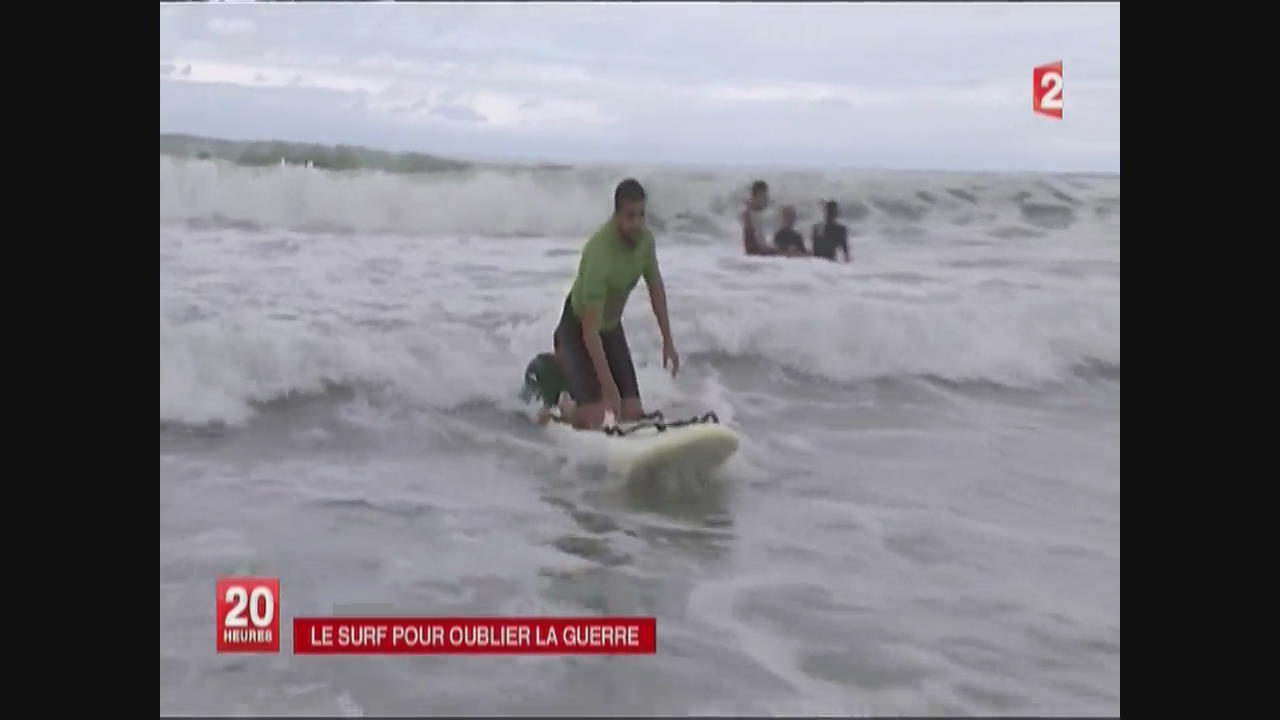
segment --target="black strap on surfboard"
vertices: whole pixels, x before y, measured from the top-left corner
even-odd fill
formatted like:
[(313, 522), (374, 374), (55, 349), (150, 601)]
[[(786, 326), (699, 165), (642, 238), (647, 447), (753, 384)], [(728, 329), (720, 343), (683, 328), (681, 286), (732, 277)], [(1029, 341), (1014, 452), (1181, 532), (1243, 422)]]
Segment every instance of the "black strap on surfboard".
[(619, 425), (605, 426), (602, 431), (607, 435), (621, 437), (645, 429), (652, 428), (660, 432), (664, 432), (668, 429), (698, 424), (712, 423), (719, 424), (718, 416), (713, 412), (708, 412), (701, 416), (696, 416), (688, 419), (669, 422), (665, 421), (660, 411), (655, 411), (625, 427)]

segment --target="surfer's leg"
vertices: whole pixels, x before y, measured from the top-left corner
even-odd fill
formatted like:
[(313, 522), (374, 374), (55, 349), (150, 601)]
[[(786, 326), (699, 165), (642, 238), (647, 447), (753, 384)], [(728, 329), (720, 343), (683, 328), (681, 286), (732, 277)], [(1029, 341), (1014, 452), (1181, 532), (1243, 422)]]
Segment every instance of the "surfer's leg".
[(571, 421), (574, 428), (582, 430), (589, 429), (600, 429), (604, 423), (605, 407), (603, 401), (577, 406), (572, 415)]
[(602, 427), (605, 413), (601, 387), (582, 337), (582, 326), (567, 301), (555, 334), (560, 347), (564, 369), (572, 397), (577, 404), (572, 419), (573, 426), (578, 429), (597, 428)]
[(639, 393), (635, 370), (623, 326), (620, 322), (617, 327), (601, 334), (602, 343), (605, 351), (608, 364), (618, 389), (621, 400), (621, 408), (622, 420), (638, 420), (644, 415)]
[(621, 409), (623, 420), (632, 421), (641, 419), (644, 415), (642, 404), (640, 398), (624, 398), (621, 402)]

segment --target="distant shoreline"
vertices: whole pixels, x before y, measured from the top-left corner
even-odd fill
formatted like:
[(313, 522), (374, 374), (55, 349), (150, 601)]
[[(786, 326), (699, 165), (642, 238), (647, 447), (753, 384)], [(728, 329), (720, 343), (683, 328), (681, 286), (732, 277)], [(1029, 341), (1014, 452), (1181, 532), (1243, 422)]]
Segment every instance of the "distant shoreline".
[(472, 163), (416, 152), (398, 153), (351, 145), (330, 145), (272, 140), (240, 141), (180, 134), (162, 134), (160, 136), (160, 154), (199, 159), (215, 159), (229, 161), (240, 165), (265, 167), (282, 164), (308, 166), (328, 170), (360, 170), (373, 169), (405, 174), (464, 170), (474, 167)]
[(160, 133), (160, 154), (192, 159), (220, 160), (251, 167), (295, 165), (333, 171), (373, 170), (399, 174), (416, 174), (487, 169), (559, 171), (634, 167), (639, 168), (661, 167), (692, 172), (719, 171), (765, 176), (782, 173), (860, 172), (942, 176), (950, 175), (1037, 176), (1089, 179), (1118, 179), (1122, 173), (1018, 170), (959, 170), (864, 167), (835, 168), (740, 165), (714, 165), (691, 163), (581, 163), (573, 164), (528, 160), (470, 160), (414, 151), (393, 151), (360, 145), (301, 142), (274, 139), (236, 140), (179, 133)]

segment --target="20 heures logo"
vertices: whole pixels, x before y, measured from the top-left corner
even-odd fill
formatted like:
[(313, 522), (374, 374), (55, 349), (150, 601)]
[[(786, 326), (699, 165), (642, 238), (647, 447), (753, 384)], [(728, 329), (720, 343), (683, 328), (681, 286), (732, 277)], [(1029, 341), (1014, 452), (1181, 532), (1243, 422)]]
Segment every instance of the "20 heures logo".
[(216, 581), (217, 653), (278, 653), (280, 649), (280, 578), (252, 577), (222, 577)]

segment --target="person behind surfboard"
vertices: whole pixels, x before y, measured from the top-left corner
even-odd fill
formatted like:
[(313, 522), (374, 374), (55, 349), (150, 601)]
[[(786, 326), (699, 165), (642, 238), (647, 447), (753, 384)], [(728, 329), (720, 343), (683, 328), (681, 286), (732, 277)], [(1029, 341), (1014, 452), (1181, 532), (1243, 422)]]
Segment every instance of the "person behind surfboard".
[(835, 261), (837, 249), (843, 250), (844, 262), (848, 263), (850, 259), (847, 239), (849, 230), (843, 225), (836, 221), (838, 214), (838, 205), (834, 200), (825, 202), (825, 222), (814, 225), (812, 235), (813, 255)]
[(540, 353), (532, 359), (526, 368), (521, 398), (526, 402), (538, 399), (542, 405), (535, 419), (540, 426), (554, 420), (561, 422), (572, 423), (576, 403), (566, 375), (564, 360), (558, 336), (553, 339), (554, 353)]
[(774, 255), (778, 252), (766, 242), (763, 221), (763, 210), (768, 206), (768, 184), (762, 180), (757, 180), (752, 184), (750, 198), (740, 215), (743, 227), (743, 240), (745, 255)]
[(774, 234), (774, 246), (780, 254), (792, 257), (809, 255), (805, 248), (802, 235), (795, 230), (796, 214), (794, 207), (784, 206), (781, 213), (783, 226)]
[(621, 319), (626, 302), (639, 279), (644, 276), (653, 311), (663, 338), (663, 367), (670, 366), (673, 375), (678, 371), (679, 359), (671, 336), (665, 292), (652, 233), (645, 226), (646, 196), (643, 187), (634, 179), (625, 179), (615, 188), (613, 216), (586, 242), (581, 255), (577, 275), (564, 306), (556, 333), (571, 394), (577, 404), (571, 423), (578, 429), (601, 428), (607, 410), (619, 421), (638, 420), (644, 416), (635, 371)]

